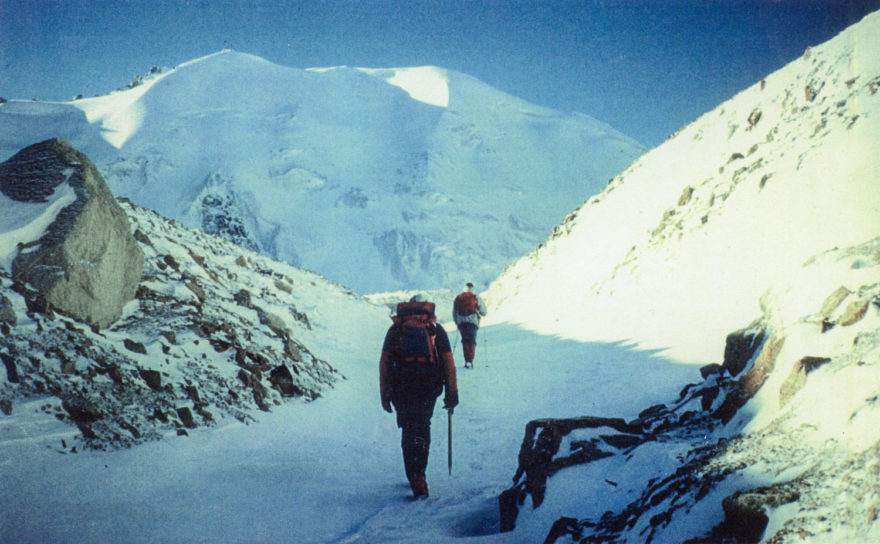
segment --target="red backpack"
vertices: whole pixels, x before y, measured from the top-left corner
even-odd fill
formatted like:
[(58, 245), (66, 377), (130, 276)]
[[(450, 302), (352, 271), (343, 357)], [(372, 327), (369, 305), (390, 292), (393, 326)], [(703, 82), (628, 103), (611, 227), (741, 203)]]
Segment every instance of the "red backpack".
[(439, 394), (438, 390), (442, 392), (443, 382), (435, 341), (437, 330), (436, 317), (434, 313), (435, 305), (430, 302), (400, 302), (397, 307), (397, 315), (392, 316), (396, 332), (392, 342), (390, 376), (393, 387), (400, 393), (406, 392), (416, 394)]
[(477, 299), (474, 293), (466, 291), (457, 296), (454, 302), (454, 307), (456, 314), (463, 316), (471, 315), (477, 312), (478, 302), (477, 304)]
[(435, 345), (436, 329), (436, 317), (434, 313), (435, 303), (427, 302), (400, 302), (397, 307), (397, 314), (391, 317), (399, 330), (392, 355), (398, 363), (426, 363), (437, 364), (437, 354)]

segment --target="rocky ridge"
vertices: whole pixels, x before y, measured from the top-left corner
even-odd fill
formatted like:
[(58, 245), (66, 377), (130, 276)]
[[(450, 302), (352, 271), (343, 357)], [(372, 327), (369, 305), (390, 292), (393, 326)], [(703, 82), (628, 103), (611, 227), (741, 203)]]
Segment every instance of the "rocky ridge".
[[(880, 110), (879, 13), (874, 13), (828, 42), (806, 50), (803, 56), (716, 107), (643, 156), (559, 224), (548, 239), (529, 254), (511, 264), (491, 286), (486, 296), (497, 318), (523, 324), (529, 329), (584, 340), (630, 338), (645, 349), (663, 348), (673, 358), (694, 363), (710, 360), (723, 345), (724, 335), (755, 315), (758, 299), (772, 281), (795, 271), (809, 257), (832, 247), (849, 247), (873, 238), (880, 229), (880, 195), (875, 187), (880, 168), (875, 144)], [(572, 304), (570, 284), (555, 280), (564, 274), (576, 279), (582, 296)], [(686, 349), (695, 331), (708, 339), (700, 350)], [(697, 304), (683, 306), (675, 300), (711, 301), (711, 312)], [(657, 292), (658, 278), (662, 278), (663, 294)], [(564, 312), (570, 319), (555, 319)]]
[(126, 306), (121, 319), (104, 329), (93, 328), (40, 303), (40, 294), (30, 286), (13, 280), (7, 271), (0, 272), (0, 355), (6, 370), (0, 373), (0, 406), (7, 415), (18, 409), (36, 409), (71, 424), (72, 432), (61, 437), (51, 446), (61, 451), (119, 448), (216, 425), (229, 417), (247, 423), (257, 414), (290, 399), (314, 400), (343, 376), (308, 347), (313, 341), (315, 296), (321, 296), (344, 308), (346, 304), (367, 304), (363, 298), (317, 275), (276, 262), (221, 239), (183, 226), (124, 200), (120, 203), (132, 226), (133, 235), (144, 254), (143, 276), (133, 301)]

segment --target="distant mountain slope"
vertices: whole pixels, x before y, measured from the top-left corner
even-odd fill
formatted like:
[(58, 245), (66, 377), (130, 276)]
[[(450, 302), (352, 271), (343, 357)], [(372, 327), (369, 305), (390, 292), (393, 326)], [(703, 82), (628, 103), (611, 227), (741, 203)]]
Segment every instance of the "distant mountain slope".
[(108, 95), (60, 104), (10, 101), (0, 107), (0, 159), (42, 138), (63, 137), (94, 159), (113, 191), (162, 214), (224, 237), (273, 257), (312, 269), (362, 292), (438, 287), (456, 289), (466, 278), (486, 286), (510, 260), (530, 250), (568, 210), (599, 189), (645, 150), (637, 143), (590, 117), (540, 108), (500, 92), (468, 76), (434, 67), (370, 70), (343, 67), (315, 70), (300, 70), (279, 66), (249, 55), (225, 51), (135, 80), (130, 88)]
[(770, 285), (795, 273), (809, 257), (835, 247), (848, 247), (870, 240), (880, 232), (880, 142), (880, 14), (875, 13), (829, 42), (806, 51), (803, 56), (709, 112), (633, 164), (598, 195), (573, 212), (539, 248), (511, 265), (489, 289), (494, 319), (515, 321), (535, 330), (579, 339), (636, 341), (643, 347), (667, 349), (669, 355), (687, 361), (711, 361), (720, 358), (726, 334), (747, 324), (760, 313), (758, 299)]

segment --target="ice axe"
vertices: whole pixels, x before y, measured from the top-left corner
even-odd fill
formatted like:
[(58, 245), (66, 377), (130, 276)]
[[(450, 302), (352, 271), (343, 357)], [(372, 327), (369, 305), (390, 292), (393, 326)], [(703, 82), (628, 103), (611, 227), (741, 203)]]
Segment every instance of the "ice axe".
[(451, 407), (447, 409), (448, 411), (448, 469), (450, 477), (452, 473), (452, 461), (453, 457), (452, 448), (452, 422), (453, 408)]

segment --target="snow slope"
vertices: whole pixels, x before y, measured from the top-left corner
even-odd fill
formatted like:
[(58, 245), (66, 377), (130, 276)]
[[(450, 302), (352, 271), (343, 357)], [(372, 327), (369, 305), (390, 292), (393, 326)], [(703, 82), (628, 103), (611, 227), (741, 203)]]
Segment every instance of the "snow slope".
[[(143, 274), (136, 293), (117, 322), (102, 331), (41, 307), (37, 292), (13, 278), (8, 267), (0, 267), (0, 356), (5, 368), (0, 374), (0, 400), (4, 413), (33, 408), (65, 423), (66, 432), (58, 431), (52, 448), (61, 451), (126, 447), (212, 425), (223, 419), (252, 421), (255, 414), (294, 399), (315, 399), (346, 377), (312, 353), (316, 345), (326, 344), (324, 317), (328, 307), (343, 315), (357, 308), (362, 316), (385, 317), (387, 310), (322, 277), (261, 256), (198, 230), (191, 230), (128, 202), (121, 202), (145, 257)], [(12, 255), (18, 252), (18, 243), (37, 239), (60, 207), (69, 203), (62, 183), (47, 203), (33, 205), (1, 200), (4, 214), (31, 222), (0, 234), (0, 247), (12, 247)], [(3, 430), (5, 440), (25, 440), (33, 433), (40, 434), (41, 423), (34, 429), (14, 423)]]
[(59, 104), (13, 101), (0, 105), (0, 160), (21, 148), (49, 137), (63, 137), (94, 160), (114, 193), (193, 227), (202, 228), (272, 257), (313, 270), (364, 293), (404, 289), (441, 287), (455, 290), (467, 279), (485, 287), (508, 262), (534, 247), (567, 212), (595, 192), (645, 150), (640, 145), (590, 117), (541, 108), (504, 94), (466, 75), (434, 67), (388, 69), (336, 68), (301, 70), (280, 66), (250, 55), (225, 51), (135, 79), (135, 85), (108, 95)]
[(726, 333), (748, 325), (760, 312), (758, 300), (769, 285), (796, 272), (809, 257), (834, 247), (848, 247), (873, 238), (880, 230), (880, 142), (880, 14), (874, 13), (827, 43), (810, 49), (800, 58), (705, 114), (660, 146), (640, 158), (601, 192), (571, 214), (537, 250), (513, 263), (489, 289), (488, 298), (494, 307), (492, 319), (519, 323), (529, 329), (576, 339), (612, 341), (630, 339), (643, 347), (668, 350), (669, 355), (682, 361), (705, 362), (721, 356)]

